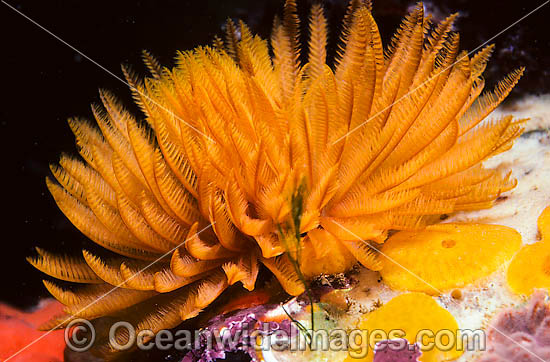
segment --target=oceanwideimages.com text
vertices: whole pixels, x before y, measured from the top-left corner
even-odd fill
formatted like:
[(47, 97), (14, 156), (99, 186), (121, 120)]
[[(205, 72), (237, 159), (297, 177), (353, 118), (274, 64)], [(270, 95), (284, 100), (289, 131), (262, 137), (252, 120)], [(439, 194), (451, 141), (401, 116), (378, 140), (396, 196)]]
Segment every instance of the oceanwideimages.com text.
[[(486, 337), (484, 330), (442, 330), (434, 331), (427, 329), (418, 331), (412, 344), (407, 343), (409, 336), (401, 329), (384, 330), (380, 329), (371, 330), (355, 329), (318, 329), (305, 331), (292, 328), (272, 330), (269, 323), (259, 323), (249, 326), (245, 323), (238, 329), (202, 330), (194, 331), (182, 329), (178, 330), (162, 330), (155, 333), (151, 330), (137, 330), (128, 322), (120, 321), (113, 324), (109, 330), (109, 343), (112, 350), (123, 351), (137, 348), (143, 350), (153, 349), (186, 351), (203, 349), (232, 350), (239, 348), (252, 348), (258, 351), (303, 351), (307, 350), (322, 351), (347, 351), (352, 358), (363, 358), (372, 350), (378, 350), (382, 341), (393, 341), (383, 347), (395, 350), (418, 348), (423, 352), (436, 349), (442, 351), (485, 351)], [(96, 342), (96, 333), (92, 323), (82, 318), (70, 323), (65, 330), (65, 339), (67, 347), (77, 352), (84, 352), (93, 347)], [(119, 338), (122, 334), (126, 338)]]

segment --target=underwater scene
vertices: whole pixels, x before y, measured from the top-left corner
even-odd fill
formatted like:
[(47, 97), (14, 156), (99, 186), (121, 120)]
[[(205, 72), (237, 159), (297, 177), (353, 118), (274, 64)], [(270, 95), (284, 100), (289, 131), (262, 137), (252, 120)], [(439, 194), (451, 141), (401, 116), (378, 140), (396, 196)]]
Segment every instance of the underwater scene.
[(550, 362), (550, 32), (548, 28), (550, 0), (528, 0), (520, 2), (449, 0), (347, 0), (57, 1), (2, 0), (4, 92), (0, 119), (5, 171), (2, 181), (4, 246), (0, 295), (0, 362), (168, 361), (173, 362), (253, 361), (426, 362)]

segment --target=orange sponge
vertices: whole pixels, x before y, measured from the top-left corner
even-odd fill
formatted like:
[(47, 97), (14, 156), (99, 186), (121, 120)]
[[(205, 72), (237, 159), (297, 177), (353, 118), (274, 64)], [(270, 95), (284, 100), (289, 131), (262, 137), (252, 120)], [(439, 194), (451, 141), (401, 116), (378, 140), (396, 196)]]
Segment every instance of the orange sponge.
[(538, 220), (538, 226), (541, 237), (540, 241), (534, 244), (524, 246), (514, 258), (508, 268), (507, 279), (509, 285), (515, 293), (529, 295), (537, 288), (550, 290), (550, 207), (547, 207), (542, 213)]
[(450, 289), (463, 287), (494, 272), (504, 263), (511, 259), (521, 246), (521, 235), (513, 229), (505, 226), (482, 224), (468, 224), (450, 223), (428, 226), (424, 231), (405, 231), (397, 233), (388, 239), (382, 248), (382, 266), (381, 274), (385, 282), (394, 289), (425, 292), (434, 295)]
[[(460, 340), (457, 335), (458, 331), (458, 324), (452, 315), (438, 304), (432, 297), (422, 293), (407, 293), (396, 297), (378, 309), (364, 316), (358, 325), (361, 330), (369, 332), (369, 338), (382, 331), (390, 339), (405, 338), (411, 345), (419, 341), (422, 352), (420, 362), (434, 362), (454, 360), (462, 354)], [(364, 341), (360, 348), (351, 350), (346, 362), (355, 362), (360, 361), (369, 362), (373, 361), (373, 340)], [(368, 354), (360, 359), (355, 358), (361, 350), (368, 350)]]

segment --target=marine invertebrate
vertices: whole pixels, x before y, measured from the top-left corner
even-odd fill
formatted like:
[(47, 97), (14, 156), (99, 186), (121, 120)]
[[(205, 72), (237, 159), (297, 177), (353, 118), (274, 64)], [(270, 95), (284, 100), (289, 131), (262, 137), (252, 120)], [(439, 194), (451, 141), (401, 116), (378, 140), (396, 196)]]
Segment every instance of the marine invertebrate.
[(545, 361), (550, 359), (550, 305), (547, 294), (541, 291), (535, 292), (526, 306), (516, 309), (512, 309), (501, 312), (492, 323), (493, 328), (489, 329), (487, 344), (488, 348), (479, 361), (484, 362), (519, 361), (526, 362)]
[(385, 52), (368, 1), (352, 0), (344, 24), (340, 53), (334, 62), (327, 61), (327, 23), (320, 5), (313, 5), (310, 16), (308, 54), (302, 56), (295, 0), (285, 2), (283, 19), (275, 23), (271, 41), (272, 57), (267, 42), (252, 34), (245, 24), (228, 23), (226, 41), (216, 39), (214, 46), (179, 53), (176, 68), (162, 68), (147, 52), (144, 57), (152, 75), (143, 81), (125, 68), (136, 101), (143, 111), (145, 122), (139, 122), (107, 91), (99, 92), (103, 106), (92, 107), (99, 130), (89, 122), (77, 118), (69, 121), (84, 161), (64, 155), (52, 171), (57, 181), (47, 180), (48, 187), (58, 205), (75, 226), (96, 243), (119, 256), (106, 259), (85, 250), (81, 259), (58, 256), (39, 250), (39, 256), (30, 260), (37, 268), (59, 279), (88, 285), (76, 290), (66, 290), (46, 281), (49, 291), (66, 305), (67, 316), (93, 318), (113, 314), (124, 315), (140, 329), (166, 329), (196, 315), (218, 297), (228, 286), (240, 282), (247, 290), (253, 290), (261, 263), (267, 267), (291, 296), (304, 292), (304, 284), (287, 256), (295, 256), (305, 277), (345, 271), (357, 262), (377, 271), (382, 266), (371, 243), (385, 241), (388, 230), (413, 230), (438, 221), (438, 214), (489, 207), (500, 193), (515, 186), (509, 174), (483, 167), (480, 162), (509, 148), (522, 131), (520, 122), (507, 117), (482, 124), (486, 116), (505, 98), (522, 74), (521, 69), (510, 74), (492, 91), (480, 95), (484, 87), (482, 74), (493, 47), (485, 48), (471, 58), (459, 50), (459, 35), (451, 31), (455, 15), (434, 26), (425, 16), (421, 4), (408, 15)]
[(524, 246), (512, 260), (507, 272), (507, 281), (511, 289), (516, 293), (530, 295), (536, 288), (544, 288), (550, 291), (550, 207), (547, 207), (540, 215), (538, 221), (538, 226), (541, 237), (541, 240), (533, 244)]
[[(428, 226), (425, 230), (417, 232), (407, 231), (399, 232), (390, 237), (383, 246), (381, 259), (383, 266), (381, 273), (385, 283), (393, 288), (414, 291), (422, 291), (429, 294), (437, 294), (441, 291), (463, 287), (482, 277), (489, 275), (495, 271), (514, 256), (521, 246), (521, 235), (512, 228), (496, 225), (474, 224), (461, 224), (448, 223)], [(414, 259), (409, 257), (415, 255)]]
[[(462, 353), (461, 347), (457, 344), (460, 339), (456, 334), (458, 330), (458, 325), (454, 318), (447, 310), (443, 308), (431, 297), (425, 294), (413, 292), (400, 295), (394, 298), (378, 309), (363, 316), (358, 326), (362, 330), (370, 331), (373, 335), (378, 331), (384, 331), (387, 338), (393, 340), (406, 339), (411, 346), (418, 342), (422, 353), (420, 360), (424, 362), (431, 362), (453, 360), (459, 357)], [(373, 361), (373, 346), (367, 346), (368, 341), (363, 340), (361, 347), (350, 353), (362, 353), (368, 347), (368, 352), (365, 357), (359, 359), (353, 358), (353, 354), (345, 361)], [(449, 341), (458, 342), (453, 344), (449, 342), (446, 348), (436, 345), (434, 336), (441, 331), (449, 331), (455, 336), (447, 336)], [(418, 333), (427, 330), (432, 331), (432, 335)], [(416, 340), (422, 336), (422, 340)], [(393, 346), (395, 350), (398, 346)], [(431, 344), (431, 348), (427, 347)]]

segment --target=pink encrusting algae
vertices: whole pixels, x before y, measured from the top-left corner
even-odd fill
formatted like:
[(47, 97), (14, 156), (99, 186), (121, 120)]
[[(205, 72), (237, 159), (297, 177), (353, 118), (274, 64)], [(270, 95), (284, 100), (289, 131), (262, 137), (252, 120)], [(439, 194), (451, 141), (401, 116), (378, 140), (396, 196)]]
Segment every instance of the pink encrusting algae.
[(44, 323), (56, 315), (60, 314), (63, 309), (63, 305), (55, 300), (49, 299), (41, 301), (36, 309), (29, 312), (21, 311), (4, 304), (0, 304), (0, 361), (21, 362), (58, 362), (63, 361), (63, 352), (65, 347), (64, 330), (45, 332), (37, 330), (38, 326)]

